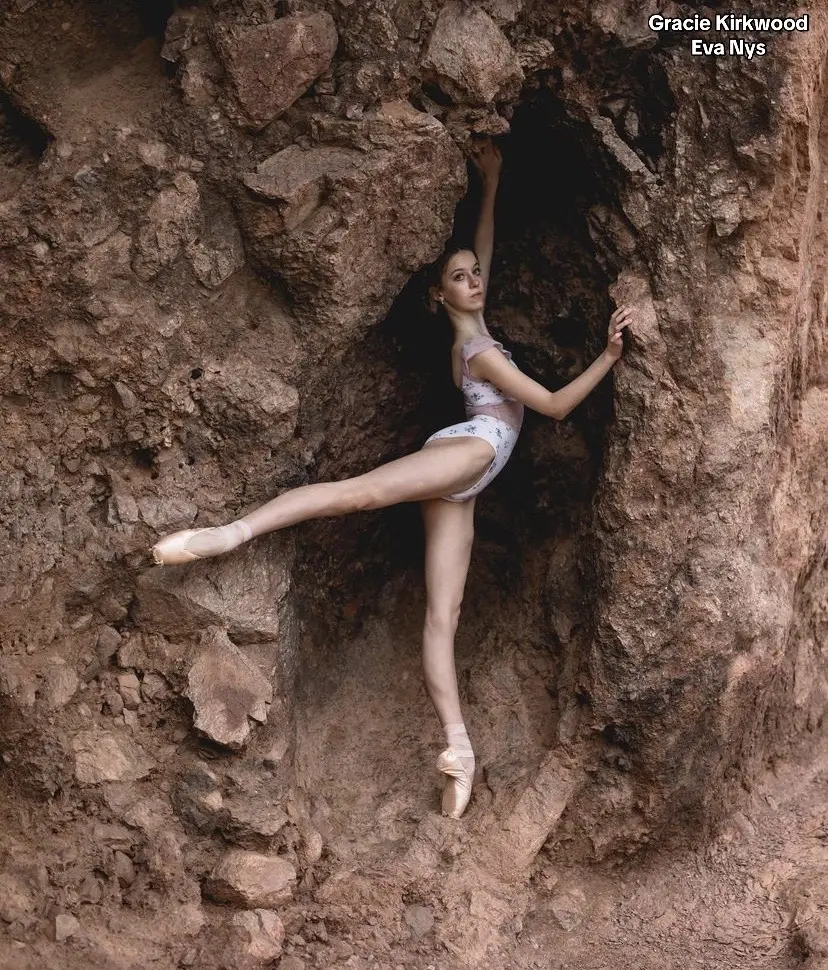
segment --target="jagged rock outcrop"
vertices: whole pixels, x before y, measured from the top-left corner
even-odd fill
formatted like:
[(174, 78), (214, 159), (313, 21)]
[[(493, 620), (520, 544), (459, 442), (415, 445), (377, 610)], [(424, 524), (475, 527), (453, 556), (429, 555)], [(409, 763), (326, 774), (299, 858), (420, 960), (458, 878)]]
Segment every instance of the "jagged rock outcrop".
[(227, 75), (241, 121), (256, 129), (262, 128), (274, 121), (309, 88), (313, 81), (329, 69), (337, 44), (337, 34), (333, 18), (327, 13), (283, 17), (273, 22), (250, 27), (229, 27), (216, 33), (216, 45)]
[(268, 270), (284, 280), (301, 308), (316, 323), (334, 331), (329, 339), (341, 342), (389, 307), (392, 299), (412, 272), (439, 255), (439, 242), (450, 233), (454, 206), (466, 183), (462, 155), (442, 125), (426, 113), (417, 111), (405, 102), (390, 102), (356, 122), (319, 118), (317, 122), (318, 140), (309, 147), (292, 144), (261, 162), (254, 172), (242, 176), (250, 195), (240, 207), (250, 249)]
[(512, 99), (517, 95), (523, 80), (523, 73), (516, 53), (495, 23), (485, 11), (457, 0), (442, 7), (424, 53), (422, 63), (426, 71), (432, 72), (440, 86), (458, 102), (474, 105), (485, 105), (495, 101)]

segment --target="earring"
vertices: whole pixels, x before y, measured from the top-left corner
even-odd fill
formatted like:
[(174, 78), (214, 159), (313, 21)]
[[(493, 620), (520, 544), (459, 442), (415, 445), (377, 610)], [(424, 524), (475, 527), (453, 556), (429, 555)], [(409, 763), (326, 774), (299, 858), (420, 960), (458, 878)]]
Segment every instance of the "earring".
[(438, 297), (438, 301), (439, 303), (443, 304), (445, 303), (445, 299), (442, 297)]

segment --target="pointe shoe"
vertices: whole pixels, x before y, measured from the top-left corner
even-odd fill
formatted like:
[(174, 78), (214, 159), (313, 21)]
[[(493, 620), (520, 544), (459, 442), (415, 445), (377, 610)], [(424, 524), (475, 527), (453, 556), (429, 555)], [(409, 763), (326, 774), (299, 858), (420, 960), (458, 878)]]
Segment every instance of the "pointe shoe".
[(465, 768), (460, 758), (453, 748), (449, 747), (441, 753), (437, 761), (436, 769), (447, 776), (442, 799), (442, 814), (452, 818), (459, 819), (465, 811), (471, 797), (473, 778)]
[(166, 537), (152, 547), (152, 555), (155, 563), (159, 565), (172, 565), (181, 564), (205, 558), (185, 548), (187, 541), (196, 535), (209, 530), (202, 528), (178, 531)]

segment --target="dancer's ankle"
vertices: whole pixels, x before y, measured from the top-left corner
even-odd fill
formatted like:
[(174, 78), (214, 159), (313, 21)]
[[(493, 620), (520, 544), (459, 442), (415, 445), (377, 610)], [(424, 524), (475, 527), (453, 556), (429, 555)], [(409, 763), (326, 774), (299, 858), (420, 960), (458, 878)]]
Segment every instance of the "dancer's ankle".
[(464, 722), (456, 722), (444, 725), (444, 731), (448, 745), (455, 753), (468, 773), (473, 777), (475, 764), (475, 756)]

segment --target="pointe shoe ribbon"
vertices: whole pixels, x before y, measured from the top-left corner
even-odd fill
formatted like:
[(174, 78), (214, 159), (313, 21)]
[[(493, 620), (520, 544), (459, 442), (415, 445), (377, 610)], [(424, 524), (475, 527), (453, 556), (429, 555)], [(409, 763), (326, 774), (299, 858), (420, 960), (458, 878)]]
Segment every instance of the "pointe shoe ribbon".
[(473, 778), (465, 768), (459, 756), (450, 746), (439, 755), (436, 766), (437, 770), (447, 776), (442, 801), (442, 814), (459, 820), (465, 810), (471, 797)]
[(193, 537), (208, 530), (204, 528), (183, 530), (172, 534), (163, 539), (152, 547), (152, 555), (156, 565), (174, 565), (186, 563), (204, 558), (196, 553), (186, 549), (186, 543)]

